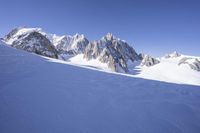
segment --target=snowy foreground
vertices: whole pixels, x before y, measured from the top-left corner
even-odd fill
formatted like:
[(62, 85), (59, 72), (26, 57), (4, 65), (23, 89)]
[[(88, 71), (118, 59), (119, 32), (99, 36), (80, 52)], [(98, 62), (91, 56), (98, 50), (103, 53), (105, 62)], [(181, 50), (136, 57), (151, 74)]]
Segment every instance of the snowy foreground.
[(61, 63), (32, 54), (6, 46), (0, 44), (0, 133), (200, 133), (200, 87), (198, 86), (176, 84), (150, 80), (140, 78), (125, 76), (117, 74), (107, 73), (75, 66)]

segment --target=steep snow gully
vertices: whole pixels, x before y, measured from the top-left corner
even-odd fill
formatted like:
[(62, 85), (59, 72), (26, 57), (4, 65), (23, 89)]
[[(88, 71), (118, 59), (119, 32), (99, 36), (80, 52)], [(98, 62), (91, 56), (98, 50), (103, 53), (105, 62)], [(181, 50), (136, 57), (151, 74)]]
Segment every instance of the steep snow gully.
[(200, 133), (200, 86), (174, 84), (138, 78), (130, 77), (119, 75), (96, 71), (70, 65), (52, 62), (51, 60), (23, 51), (14, 49), (8, 46), (0, 45), (0, 133), (134, 133)]

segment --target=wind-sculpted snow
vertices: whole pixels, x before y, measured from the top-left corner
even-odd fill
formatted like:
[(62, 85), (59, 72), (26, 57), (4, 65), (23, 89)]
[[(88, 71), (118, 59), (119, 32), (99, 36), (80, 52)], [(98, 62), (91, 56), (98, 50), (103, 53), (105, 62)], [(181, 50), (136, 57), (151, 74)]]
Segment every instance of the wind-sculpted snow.
[(137, 78), (102, 72), (60, 63), (55, 63), (56, 59), (48, 59), (0, 44), (0, 133), (79, 133), (83, 132), (90, 133), (161, 133), (199, 133), (200, 129), (200, 87), (196, 86), (175, 84)]

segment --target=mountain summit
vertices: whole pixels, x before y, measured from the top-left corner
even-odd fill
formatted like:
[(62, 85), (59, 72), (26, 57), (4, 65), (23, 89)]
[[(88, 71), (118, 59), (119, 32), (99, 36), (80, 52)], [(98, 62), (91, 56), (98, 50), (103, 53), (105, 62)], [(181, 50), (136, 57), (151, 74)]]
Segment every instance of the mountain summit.
[(136, 61), (140, 60), (139, 56), (133, 48), (125, 42), (115, 37), (110, 33), (109, 33), (105, 36), (101, 38), (103, 39), (100, 40), (91, 42), (86, 48), (84, 54), (84, 58), (86, 58), (88, 60), (93, 59), (97, 59), (101, 62), (104, 63), (108, 63), (108, 65), (111, 69), (112, 71), (121, 72), (125, 72), (125, 73), (129, 72), (129, 66), (128, 68), (129, 63), (134, 63), (134, 61)]
[[(190, 69), (193, 71), (200, 71), (200, 57), (195, 57), (182, 55), (175, 51), (174, 53), (168, 54), (163, 58), (155, 58), (149, 55), (142, 54), (138, 54), (134, 48), (125, 41), (115, 37), (112, 33), (108, 33), (99, 40), (89, 41), (83, 34), (67, 35), (59, 36), (52, 34), (47, 33), (40, 28), (34, 28), (20, 27), (13, 30), (3, 38), (3, 41), (10, 46), (30, 52), (45, 56), (62, 60), (73, 63), (77, 65), (84, 65), (96, 68), (107, 71), (123, 73), (142, 75), (144, 77), (152, 79), (154, 76), (156, 80), (157, 79), (166, 80), (159, 77), (168, 77), (172, 80), (173, 74), (169, 74), (177, 68), (176, 72), (180, 71), (181, 74), (183, 68)], [(159, 76), (158, 77), (157, 72), (160, 68)], [(169, 72), (165, 73), (166, 70), (169, 70)], [(153, 73), (157, 75), (157, 76), (151, 74)], [(193, 73), (192, 71), (187, 73)], [(176, 80), (179, 80), (177, 76)]]
[(62, 36), (58, 36), (46, 33), (40, 28), (29, 28), (21, 27), (13, 30), (7, 35), (4, 37), (4, 41), (8, 44), (16, 48), (21, 49), (38, 54), (54, 58), (58, 58), (63, 60), (67, 60), (71, 57), (75, 56), (79, 54), (84, 54), (84, 58), (87, 60), (96, 59), (102, 63), (106, 63), (110, 69), (115, 72), (119, 72), (128, 73), (129, 69), (128, 65), (137, 61), (141, 60), (141, 59), (136, 52), (133, 47), (132, 47), (127, 43), (117, 38), (111, 33), (109, 33), (103, 37), (99, 40), (90, 42), (84, 35), (78, 33), (73, 36), (66, 35)]
[(46, 56), (54, 58), (58, 58), (58, 52), (52, 43), (47, 37), (45, 33), (39, 28), (21, 28), (21, 27), (13, 30), (7, 35), (5, 36), (4, 41), (8, 44), (18, 49), (22, 49), (28, 51), (28, 52), (32, 52), (37, 54)]

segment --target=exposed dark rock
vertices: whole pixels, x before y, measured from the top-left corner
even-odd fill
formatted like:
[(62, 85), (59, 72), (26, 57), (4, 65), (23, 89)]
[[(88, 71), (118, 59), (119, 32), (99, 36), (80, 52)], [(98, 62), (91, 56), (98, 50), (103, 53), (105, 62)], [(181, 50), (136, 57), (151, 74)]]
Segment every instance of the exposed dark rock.
[(176, 58), (181, 56), (182, 55), (177, 52), (175, 50), (173, 53), (165, 55), (165, 58)]
[(107, 63), (109, 68), (111, 68), (112, 71), (119, 72), (123, 72), (127, 73), (129, 70), (127, 64), (128, 61), (134, 62), (135, 60), (139, 60), (140, 58), (133, 48), (123, 41), (114, 37), (111, 33), (108, 33), (107, 35), (100, 40), (89, 43), (89, 44), (85, 49), (84, 54), (84, 58), (86, 58), (88, 60), (93, 59), (97, 59), (97, 58), (103, 63)]
[(75, 55), (83, 53), (83, 52), (85, 49), (85, 48), (89, 43), (89, 41), (82, 35), (77, 34), (73, 36), (66, 36), (61, 39), (56, 46), (56, 47), (58, 50), (60, 54), (64, 54)]
[(149, 67), (157, 64), (161, 62), (160, 61), (148, 55), (145, 55), (143, 58), (142, 62), (141, 63), (142, 66), (146, 66)]
[(185, 57), (183, 58), (179, 61), (178, 65), (182, 65), (185, 64), (189, 65), (190, 68), (197, 71), (200, 71), (200, 60), (196, 58), (189, 57)]
[[(57, 52), (58, 53), (56, 49), (52, 44), (46, 37), (47, 36), (42, 35), (42, 34), (35, 31), (33, 31), (33, 32), (25, 34), (18, 35), (17, 39), (16, 40), (12, 42), (11, 46), (12, 46), (18, 49), (21, 49), (41, 55), (48, 56), (46, 57), (58, 58)], [(12, 31), (6, 36), (6, 40), (7, 40), (11, 39), (13, 35), (17, 33), (17, 31), (19, 30), (15, 29)]]

